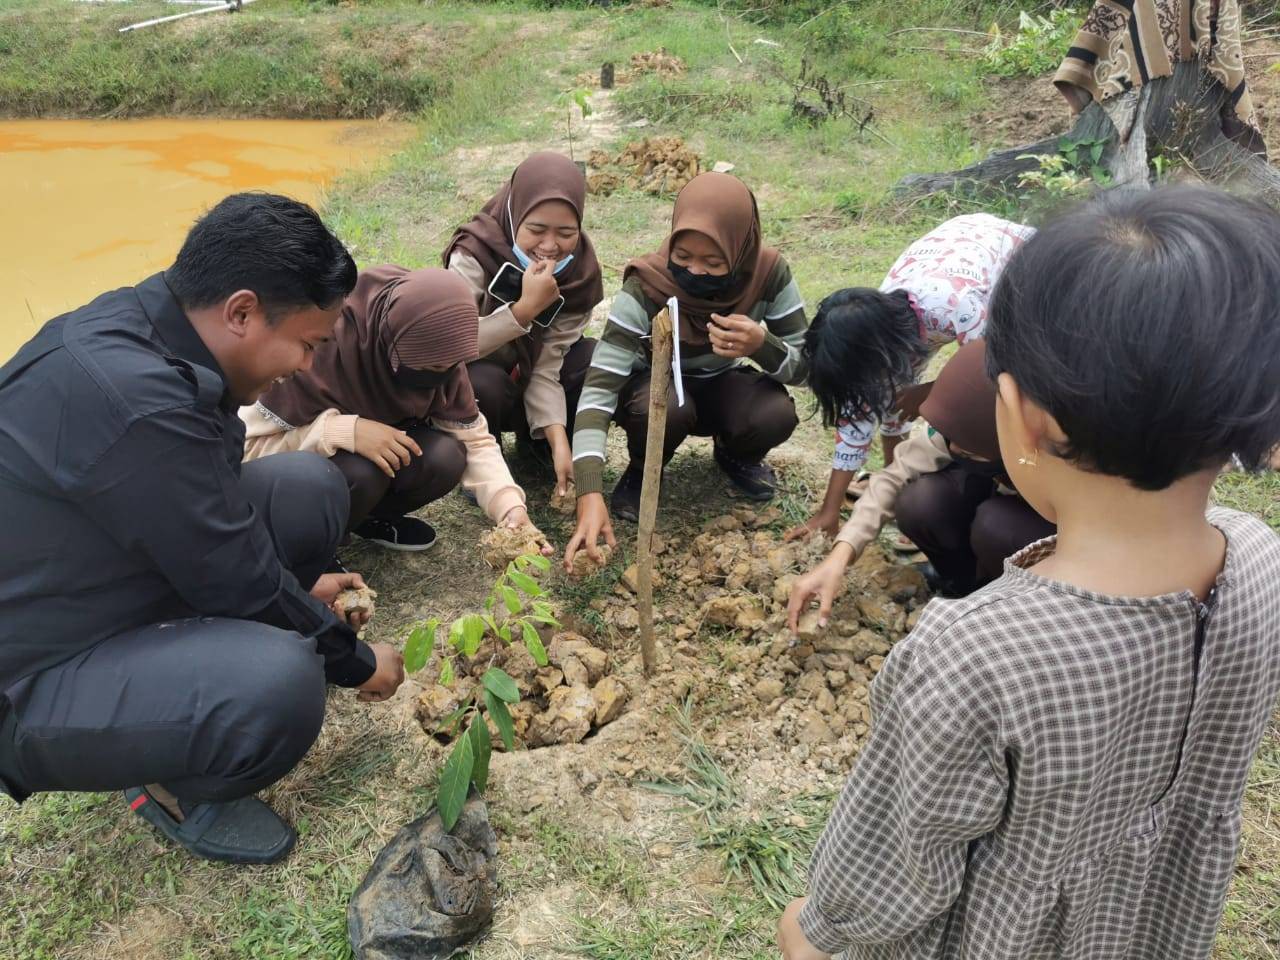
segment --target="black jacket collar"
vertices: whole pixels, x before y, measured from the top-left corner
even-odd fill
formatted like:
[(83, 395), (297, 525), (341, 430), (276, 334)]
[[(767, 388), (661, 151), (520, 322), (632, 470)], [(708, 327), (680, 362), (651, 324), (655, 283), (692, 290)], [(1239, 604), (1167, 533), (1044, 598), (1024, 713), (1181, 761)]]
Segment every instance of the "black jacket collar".
[(235, 405), (226, 393), (226, 377), (221, 367), (192, 325), (161, 271), (136, 285), (135, 291), (149, 320), (174, 355), (193, 364), (206, 368), (217, 376), (223, 385), (220, 406), (231, 410)]

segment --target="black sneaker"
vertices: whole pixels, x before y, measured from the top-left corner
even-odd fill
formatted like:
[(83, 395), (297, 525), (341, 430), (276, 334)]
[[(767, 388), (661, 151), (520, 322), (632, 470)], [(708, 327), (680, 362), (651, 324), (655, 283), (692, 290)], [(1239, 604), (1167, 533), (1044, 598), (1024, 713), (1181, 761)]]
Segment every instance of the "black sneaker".
[(638, 513), (641, 496), (643, 476), (642, 469), (629, 465), (622, 475), (613, 491), (610, 502), (611, 512), (615, 518), (632, 522), (638, 522)]
[(257, 797), (247, 797), (224, 803), (181, 804), (184, 818), (180, 823), (143, 787), (126, 789), (123, 794), (132, 811), (149, 822), (167, 837), (197, 857), (216, 861), (246, 864), (268, 864), (281, 860), (290, 852), (296, 840), (296, 832)]
[(746, 498), (756, 501), (766, 501), (772, 499), (776, 492), (777, 478), (773, 468), (763, 461), (751, 463), (738, 460), (729, 455), (717, 440), (713, 448), (713, 455), (716, 463)]
[(429, 523), (414, 517), (404, 516), (389, 520), (369, 517), (352, 531), (354, 535), (388, 549), (406, 552), (418, 552), (430, 549), (436, 541), (436, 532)]

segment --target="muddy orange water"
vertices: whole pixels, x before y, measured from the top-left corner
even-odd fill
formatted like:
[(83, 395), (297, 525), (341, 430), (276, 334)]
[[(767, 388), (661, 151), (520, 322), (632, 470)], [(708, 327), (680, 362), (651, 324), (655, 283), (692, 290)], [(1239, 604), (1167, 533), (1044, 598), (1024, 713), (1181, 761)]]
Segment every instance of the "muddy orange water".
[(369, 165), (412, 137), (412, 126), (368, 121), (147, 120), (135, 121), (27, 120), (0, 122), (0, 363), (5, 360), (49, 318), (90, 301), (97, 293), (136, 282), (170, 263), (193, 219), (225, 194), (259, 188), (317, 203), (328, 183), (345, 171)]

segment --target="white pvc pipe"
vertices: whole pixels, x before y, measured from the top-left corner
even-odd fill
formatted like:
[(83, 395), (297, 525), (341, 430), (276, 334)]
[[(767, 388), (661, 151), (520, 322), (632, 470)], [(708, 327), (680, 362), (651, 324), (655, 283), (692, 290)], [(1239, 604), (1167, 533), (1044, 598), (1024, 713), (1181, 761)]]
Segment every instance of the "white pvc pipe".
[(228, 0), (215, 6), (208, 6), (178, 14), (157, 18), (120, 28), (118, 32), (127, 32), (158, 24), (174, 21), (185, 18), (209, 13), (229, 10), (247, 5), (256, 0)]

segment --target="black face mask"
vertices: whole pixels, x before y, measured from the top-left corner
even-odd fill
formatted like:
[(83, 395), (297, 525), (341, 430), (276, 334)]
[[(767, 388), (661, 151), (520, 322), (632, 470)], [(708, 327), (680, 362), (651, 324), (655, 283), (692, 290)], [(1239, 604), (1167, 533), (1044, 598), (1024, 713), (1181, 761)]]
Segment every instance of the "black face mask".
[(458, 365), (454, 365), (443, 371), (420, 370), (402, 366), (394, 375), (397, 382), (408, 388), (423, 390), (439, 388), (452, 377)]
[(668, 269), (678, 287), (692, 298), (708, 300), (715, 299), (733, 288), (734, 278), (732, 273), (721, 276), (714, 276), (709, 274), (695, 275), (685, 267), (676, 264), (673, 260), (669, 259)]

